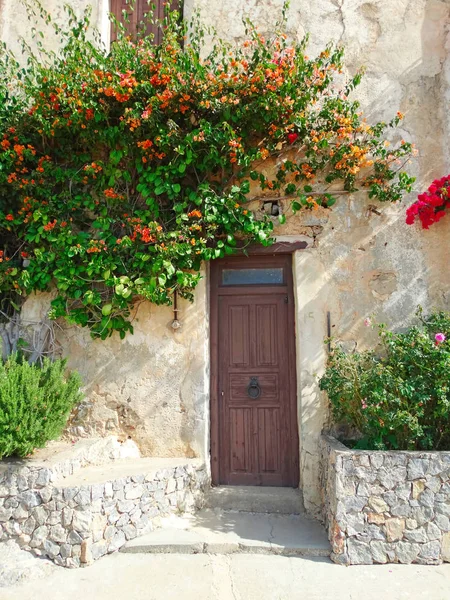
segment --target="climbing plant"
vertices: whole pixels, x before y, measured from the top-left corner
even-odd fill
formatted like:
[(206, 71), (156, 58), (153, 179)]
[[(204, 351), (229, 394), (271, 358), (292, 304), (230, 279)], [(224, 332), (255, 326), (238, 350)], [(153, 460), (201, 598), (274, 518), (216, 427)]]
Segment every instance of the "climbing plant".
[(19, 299), (36, 290), (56, 290), (50, 314), (90, 328), (93, 335), (105, 338), (116, 330), (123, 337), (132, 327), (129, 314), (138, 297), (159, 304), (170, 304), (174, 292), (191, 299), (202, 261), (220, 258), (252, 243), (270, 244), (273, 222), (267, 217), (258, 220), (248, 206), (250, 195), (266, 194), (291, 198), (293, 211), (332, 207), (339, 195), (364, 189), (372, 199), (394, 203), (410, 190), (413, 179), (403, 170), (413, 148), (405, 141), (389, 146), (388, 129), (396, 127), (403, 116), (399, 113), (388, 123), (367, 124), (356, 101), (348, 97), (361, 80), (361, 71), (348, 81), (343, 74), (343, 48), (329, 44), (316, 58), (306, 56), (307, 39), (294, 43), (284, 32), (284, 13), (273, 36), (264, 38), (251, 23), (246, 23), (246, 40), (237, 46), (209, 36), (196, 15), (189, 24), (181, 23), (176, 13), (167, 13), (162, 44), (155, 47), (149, 37), (128, 38), (121, 29), (110, 50), (105, 48), (91, 29), (88, 10), (80, 21), (68, 7), (67, 27), (57, 26), (45, 12), (41, 14), (60, 40), (58, 54), (46, 52), (38, 34), (35, 40), (36, 52), (27, 47), (25, 68), (4, 48), (0, 72), (0, 291), (18, 306)]

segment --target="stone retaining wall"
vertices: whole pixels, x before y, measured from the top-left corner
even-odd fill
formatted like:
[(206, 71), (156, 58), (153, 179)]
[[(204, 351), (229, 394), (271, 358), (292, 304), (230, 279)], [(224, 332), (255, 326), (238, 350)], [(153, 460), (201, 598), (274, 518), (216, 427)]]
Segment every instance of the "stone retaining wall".
[(321, 478), (323, 499), (323, 519), (327, 527), (332, 550), (331, 558), (337, 563), (346, 564), (399, 563), (439, 564), (445, 561), (450, 563), (450, 452), (355, 451), (349, 449), (330, 436), (324, 435), (321, 440)]
[[(187, 459), (177, 466), (155, 470), (148, 467), (150, 459), (136, 459), (126, 463), (132, 465), (132, 476), (122, 476), (100, 483), (66, 485), (58, 466), (51, 468), (29, 465), (24, 461), (9, 464), (0, 476), (0, 541), (14, 539), (22, 548), (40, 556), (46, 556), (60, 566), (73, 567), (88, 564), (106, 554), (117, 550), (129, 540), (146, 533), (159, 525), (159, 518), (174, 512), (187, 512), (195, 510), (202, 502), (203, 492), (209, 481), (204, 465)], [(70, 462), (65, 464), (65, 476), (71, 476)], [(140, 460), (143, 466), (140, 473)]]

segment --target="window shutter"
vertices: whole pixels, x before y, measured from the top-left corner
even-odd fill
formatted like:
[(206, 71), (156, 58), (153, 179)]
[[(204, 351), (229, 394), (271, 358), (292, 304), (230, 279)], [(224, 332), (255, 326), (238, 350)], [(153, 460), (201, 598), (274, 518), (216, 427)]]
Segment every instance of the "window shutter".
[[(114, 14), (118, 21), (125, 24), (128, 33), (132, 36), (137, 32), (138, 28), (142, 27), (142, 21), (146, 22), (146, 35), (154, 33), (154, 42), (156, 45), (161, 43), (162, 37), (162, 32), (161, 28), (149, 22), (147, 24), (146, 15), (152, 11), (152, 3), (155, 7), (153, 14), (153, 19), (163, 20), (165, 4), (167, 4), (166, 0), (136, 0), (134, 6), (134, 11), (131, 8), (128, 0), (111, 0), (111, 12)], [(179, 0), (172, 0), (171, 6), (172, 10), (179, 9), (180, 4)], [(111, 32), (111, 41), (116, 40), (116, 33), (113, 26)], [(129, 23), (124, 23), (123, 10), (128, 15)]]

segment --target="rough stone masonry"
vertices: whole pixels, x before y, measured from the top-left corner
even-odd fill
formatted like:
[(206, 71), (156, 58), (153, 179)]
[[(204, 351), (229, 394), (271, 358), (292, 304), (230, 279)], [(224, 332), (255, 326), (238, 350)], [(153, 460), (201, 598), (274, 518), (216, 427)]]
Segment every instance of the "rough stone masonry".
[(194, 511), (202, 501), (203, 491), (209, 482), (204, 466), (201, 462), (182, 459), (175, 467), (152, 469), (148, 459), (133, 459), (132, 475), (112, 477), (107, 481), (84, 484), (79, 474), (69, 479), (82, 465), (78, 459), (65, 461), (63, 474), (58, 463), (49, 468), (19, 461), (9, 463), (5, 471), (0, 474), (0, 541), (13, 539), (25, 550), (31, 551), (38, 556), (46, 556), (58, 565), (73, 568), (88, 564), (106, 554), (116, 551), (128, 541), (159, 526), (160, 517), (171, 513)]
[(341, 564), (402, 563), (437, 564), (450, 561), (450, 452), (362, 451), (350, 450), (330, 436), (323, 435), (321, 442), (321, 471), (323, 502), (323, 518), (327, 526), (332, 549), (331, 559)]

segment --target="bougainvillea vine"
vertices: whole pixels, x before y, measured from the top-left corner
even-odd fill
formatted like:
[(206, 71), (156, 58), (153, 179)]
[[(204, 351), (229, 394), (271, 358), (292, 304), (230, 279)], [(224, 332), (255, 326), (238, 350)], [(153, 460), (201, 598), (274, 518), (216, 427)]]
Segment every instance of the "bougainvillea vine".
[(306, 56), (307, 39), (297, 44), (288, 40), (281, 21), (272, 37), (263, 38), (251, 24), (247, 24), (247, 38), (238, 47), (216, 40), (207, 51), (204, 32), (196, 16), (189, 25), (181, 24), (175, 12), (167, 16), (162, 44), (154, 47), (151, 39), (138, 36), (134, 41), (120, 32), (110, 50), (92, 38), (88, 12), (80, 22), (72, 13), (68, 30), (53, 26), (61, 41), (59, 54), (29, 54), (27, 66), (22, 69), (8, 52), (2, 58), (0, 88), (0, 292), (16, 301), (33, 291), (55, 289), (51, 315), (88, 327), (94, 336), (105, 338), (116, 330), (122, 337), (131, 330), (130, 313), (137, 299), (144, 298), (158, 304), (170, 304), (174, 291), (189, 299), (200, 278), (201, 263), (236, 252), (236, 248), (256, 243), (270, 244), (273, 224), (269, 217), (259, 220), (248, 208), (249, 194), (291, 197), (293, 211), (333, 206), (340, 194), (362, 190), (375, 200), (395, 202), (411, 189), (413, 179), (403, 170), (413, 148), (405, 142), (389, 145), (387, 131), (397, 126), (403, 115), (397, 113), (390, 123), (367, 124), (351, 92), (359, 84), (361, 72), (345, 82), (342, 48), (330, 45), (314, 59)]

